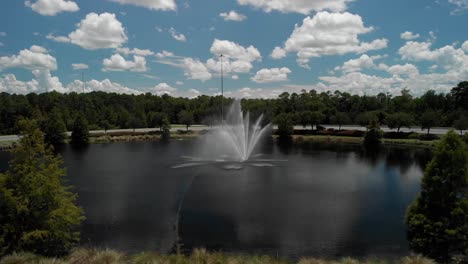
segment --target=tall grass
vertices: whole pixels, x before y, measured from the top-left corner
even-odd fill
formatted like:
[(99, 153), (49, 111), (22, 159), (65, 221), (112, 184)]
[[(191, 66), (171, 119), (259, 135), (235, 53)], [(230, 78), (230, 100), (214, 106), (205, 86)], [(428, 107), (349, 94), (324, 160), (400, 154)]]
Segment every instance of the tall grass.
[(435, 264), (433, 260), (418, 256), (406, 257), (396, 261), (372, 259), (362, 261), (350, 258), (345, 258), (338, 260), (327, 260), (312, 258), (302, 258), (297, 262), (293, 262), (283, 259), (267, 256), (245, 255), (230, 255), (219, 252), (209, 252), (204, 249), (196, 249), (189, 256), (175, 254), (171, 255), (165, 255), (152, 252), (145, 252), (134, 255), (128, 255), (112, 250), (106, 249), (104, 250), (79, 248), (74, 250), (67, 256), (63, 258), (47, 258), (27, 253), (17, 253), (4, 257), (0, 260), (0, 264), (245, 264), (290, 264), (294, 263), (303, 264), (391, 264)]

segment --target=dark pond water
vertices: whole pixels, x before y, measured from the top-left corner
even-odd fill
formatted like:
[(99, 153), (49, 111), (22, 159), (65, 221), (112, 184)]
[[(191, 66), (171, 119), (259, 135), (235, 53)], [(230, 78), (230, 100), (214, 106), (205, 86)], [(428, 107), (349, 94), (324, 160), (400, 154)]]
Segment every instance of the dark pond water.
[[(265, 144), (262, 159), (285, 160), (274, 162), (274, 167), (257, 167), (248, 165), (239, 170), (227, 170), (217, 164), (176, 169), (171, 167), (184, 162), (181, 156), (194, 154), (196, 146), (193, 141), (173, 141), (168, 144), (155, 142), (96, 144), (82, 150), (67, 148), (62, 152), (68, 172), (67, 181), (74, 186), (79, 195), (78, 203), (85, 209), (87, 219), (81, 227), (83, 245), (113, 248), (130, 252), (135, 252), (144, 250), (169, 252), (176, 238), (174, 226), (177, 216), (178, 205), (185, 193), (180, 213), (179, 234), (184, 249), (204, 247), (213, 250), (241, 253), (271, 254), (291, 258), (308, 255), (320, 257), (352, 256), (357, 257), (397, 257), (409, 253), (405, 236), (404, 215), (407, 206), (418, 193), (424, 166), (432, 156), (429, 150), (391, 147), (382, 148), (378, 151), (367, 151), (358, 146), (313, 144), (279, 145), (273, 142)], [(0, 152), (0, 171), (7, 168), (8, 154)]]

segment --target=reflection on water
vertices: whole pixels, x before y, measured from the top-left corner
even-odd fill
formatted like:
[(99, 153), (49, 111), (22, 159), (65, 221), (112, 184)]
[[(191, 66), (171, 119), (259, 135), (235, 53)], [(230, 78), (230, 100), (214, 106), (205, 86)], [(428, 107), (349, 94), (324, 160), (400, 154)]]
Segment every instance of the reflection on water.
[[(114, 248), (132, 252), (147, 250), (169, 252), (175, 240), (174, 226), (177, 208), (183, 192), (187, 191), (181, 210), (179, 228), (181, 242), (186, 250), (198, 247), (232, 252), (263, 253), (293, 258), (305, 255), (328, 257), (349, 255), (357, 257), (372, 256), (400, 256), (408, 253), (403, 220), (406, 208), (417, 194), (424, 166), (431, 157), (430, 150), (388, 147), (375, 151), (364, 150), (360, 146), (308, 143), (279, 145), (268, 141), (260, 151), (263, 155), (255, 156), (251, 166), (228, 170), (216, 163), (205, 163), (201, 166), (172, 167), (182, 164), (188, 159), (180, 157), (194, 155), (196, 144), (192, 141), (174, 141), (168, 144), (154, 142), (140, 143), (121, 143), (93, 145), (79, 151), (67, 148), (62, 152), (68, 171), (68, 180), (79, 194), (78, 202), (85, 209), (87, 218), (82, 227), (82, 242), (86, 245)], [(0, 152), (0, 171), (6, 169), (8, 155)]]

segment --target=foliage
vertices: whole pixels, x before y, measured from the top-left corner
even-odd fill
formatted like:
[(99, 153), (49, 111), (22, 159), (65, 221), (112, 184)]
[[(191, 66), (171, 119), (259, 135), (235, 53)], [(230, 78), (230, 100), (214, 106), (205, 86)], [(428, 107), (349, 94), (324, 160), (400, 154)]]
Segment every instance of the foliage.
[(54, 109), (50, 115), (44, 126), (45, 140), (46, 143), (55, 146), (59, 145), (64, 143), (64, 141), (66, 138), (66, 127), (61, 115), (57, 109)]
[(400, 113), (395, 113), (387, 116), (386, 119), (387, 126), (391, 129), (397, 128), (397, 132), (400, 132), (401, 127), (405, 127), (410, 128), (410, 127), (413, 123), (413, 118), (410, 114), (406, 113)]
[(51, 148), (47, 148), (44, 142), (43, 134), (38, 128), (35, 122), (28, 120), (21, 120), (18, 124), (22, 137), (19, 142), (12, 150), (13, 157), (8, 171), (0, 176), (0, 255), (21, 251), (28, 251), (43, 255), (52, 256), (66, 254), (78, 241), (80, 233), (75, 230), (83, 219), (81, 209), (75, 205), (76, 195), (71, 192), (69, 187), (64, 186), (62, 181), (65, 171), (62, 167), (62, 160), (60, 156), (55, 156)]
[(351, 122), (351, 120), (348, 114), (343, 112), (338, 112), (333, 116), (331, 117), (330, 122), (332, 124), (338, 125), (339, 126), (339, 130), (341, 130), (341, 126), (343, 125), (350, 124)]
[(181, 124), (187, 125), (186, 126), (186, 130), (188, 131), (189, 126), (191, 126), (192, 125), (194, 121), (194, 117), (192, 112), (187, 111), (183, 110), (185, 111), (181, 111), (178, 115), (178, 118)]
[(446, 261), (455, 254), (468, 254), (468, 195), (467, 191), (468, 185), (468, 159), (467, 146), (454, 131), (449, 131), (437, 145), (433, 159), (427, 166), (422, 180), (421, 193), (408, 208), (405, 221), (407, 226), (409, 240), (411, 248), (417, 252), (438, 260)]
[(161, 128), (161, 139), (164, 141), (166, 141), (170, 139), (170, 128), (171, 128), (168, 120), (166, 119), (162, 120), (164, 121)]
[(466, 110), (468, 110), (468, 81), (464, 81), (459, 83), (456, 87), (452, 88), (451, 93), (457, 106)]
[(378, 118), (375, 113), (367, 112), (359, 114), (356, 118), (356, 123), (360, 125), (360, 126), (367, 127), (367, 129), (369, 125), (373, 123), (377, 123), (378, 122)]
[(369, 130), (367, 132), (364, 138), (364, 145), (367, 146), (375, 147), (379, 145), (380, 145), (383, 133), (382, 132), (376, 122), (377, 121), (372, 121), (372, 122), (368, 127)]
[(294, 124), (290, 114), (288, 114), (282, 113), (284, 114), (280, 114), (275, 118), (274, 122), (277, 124), (278, 128), (277, 131), (278, 135), (282, 138), (286, 138), (291, 136), (293, 134), (294, 130)]
[(428, 111), (424, 113), (423, 113), (421, 117), (420, 118), (421, 128), (422, 130), (427, 129), (427, 134), (429, 134), (431, 128), (439, 124), (440, 117), (436, 112), (432, 111)]
[(249, 255), (224, 254), (220, 252), (209, 252), (204, 249), (195, 249), (191, 254), (187, 255), (178, 254), (176, 255), (165, 255), (153, 252), (144, 252), (133, 255), (128, 255), (112, 250), (82, 249), (75, 249), (70, 255), (61, 259), (51, 258), (46, 258), (27, 253), (23, 253), (13, 254), (0, 260), (0, 264), (34, 264), (38, 263), (47, 264), (79, 264), (83, 263), (90, 264), (125, 264), (129, 263), (136, 264), (156, 264), (160, 263), (173, 264), (198, 264), (207, 263), (226, 264), (224, 263), (237, 264), (249, 263), (256, 264), (291, 264), (295, 263), (302, 264), (379, 264), (387, 263), (406, 264), (436, 264), (432, 260), (419, 256), (405, 257), (399, 260), (376, 259), (360, 260), (349, 258), (345, 258), (333, 260), (327, 260), (312, 258), (302, 258), (297, 261), (292, 261), (271, 256)]
[(89, 134), (88, 123), (86, 119), (83, 115), (79, 114), (76, 118), (73, 125), (71, 137), (71, 141), (70, 143), (76, 146), (82, 146), (88, 144), (89, 140)]
[[(0, 93), (0, 134), (16, 134), (15, 122), (22, 118), (34, 118), (42, 122), (50, 119), (53, 109), (57, 109), (66, 125), (67, 130), (72, 130), (74, 121), (78, 115), (83, 114), (86, 118), (90, 127), (103, 129), (112, 128), (160, 127), (156, 122), (160, 117), (153, 120), (154, 113), (160, 113), (167, 117), (171, 124), (183, 123), (180, 119), (182, 110), (193, 113), (193, 124), (209, 123), (213, 124), (214, 117), (220, 116), (221, 96), (210, 96), (202, 95), (195, 98), (177, 98), (166, 95), (161, 96), (150, 94), (131, 95), (100, 92), (62, 94), (55, 92), (23, 95)], [(244, 111), (250, 111), (251, 115), (258, 117), (263, 113), (267, 122), (274, 120), (281, 113), (291, 114), (295, 123), (305, 125), (352, 123), (367, 126), (372, 121), (377, 121), (380, 125), (384, 124), (386, 116), (396, 113), (406, 113), (414, 118), (414, 125), (421, 125), (421, 116), (426, 112), (432, 111), (439, 114), (437, 121), (438, 125), (447, 127), (452, 126), (454, 121), (466, 115), (467, 87), (463, 81), (449, 93), (437, 93), (431, 90), (419, 97), (413, 97), (408, 90), (403, 90), (400, 95), (394, 96), (382, 93), (374, 96), (360, 96), (338, 91), (318, 93), (314, 90), (307, 91), (303, 90), (299, 93), (284, 93), (276, 98), (268, 99), (245, 99), (241, 101)], [(314, 112), (317, 120), (302, 118)], [(229, 105), (234, 99), (224, 98), (224, 106)], [(349, 117), (342, 119), (343, 113)]]
[(454, 128), (455, 128), (460, 131), (461, 136), (462, 135), (464, 130), (467, 130), (468, 128), (468, 118), (466, 117), (459, 119), (454, 122)]
[(169, 121), (167, 115), (161, 112), (150, 112), (148, 115), (148, 123), (149, 127), (158, 127), (161, 131), (164, 124), (169, 123)]

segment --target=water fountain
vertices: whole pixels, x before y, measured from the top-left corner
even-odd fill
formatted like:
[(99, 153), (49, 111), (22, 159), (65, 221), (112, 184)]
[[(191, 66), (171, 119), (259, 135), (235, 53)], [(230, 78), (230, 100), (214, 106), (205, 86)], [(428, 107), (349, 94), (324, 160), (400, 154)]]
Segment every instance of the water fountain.
[(263, 162), (268, 160), (259, 159), (260, 154), (255, 155), (254, 151), (261, 141), (267, 135), (271, 128), (270, 124), (262, 126), (263, 114), (254, 122), (250, 123), (250, 114), (242, 112), (240, 101), (236, 100), (230, 107), (225, 118), (218, 123), (220, 124), (213, 127), (204, 135), (200, 138), (196, 153), (192, 156), (183, 156), (186, 162), (172, 168), (180, 168), (214, 164), (221, 164), (224, 169), (242, 169), (244, 165), (261, 166), (268, 166), (269, 164)]

